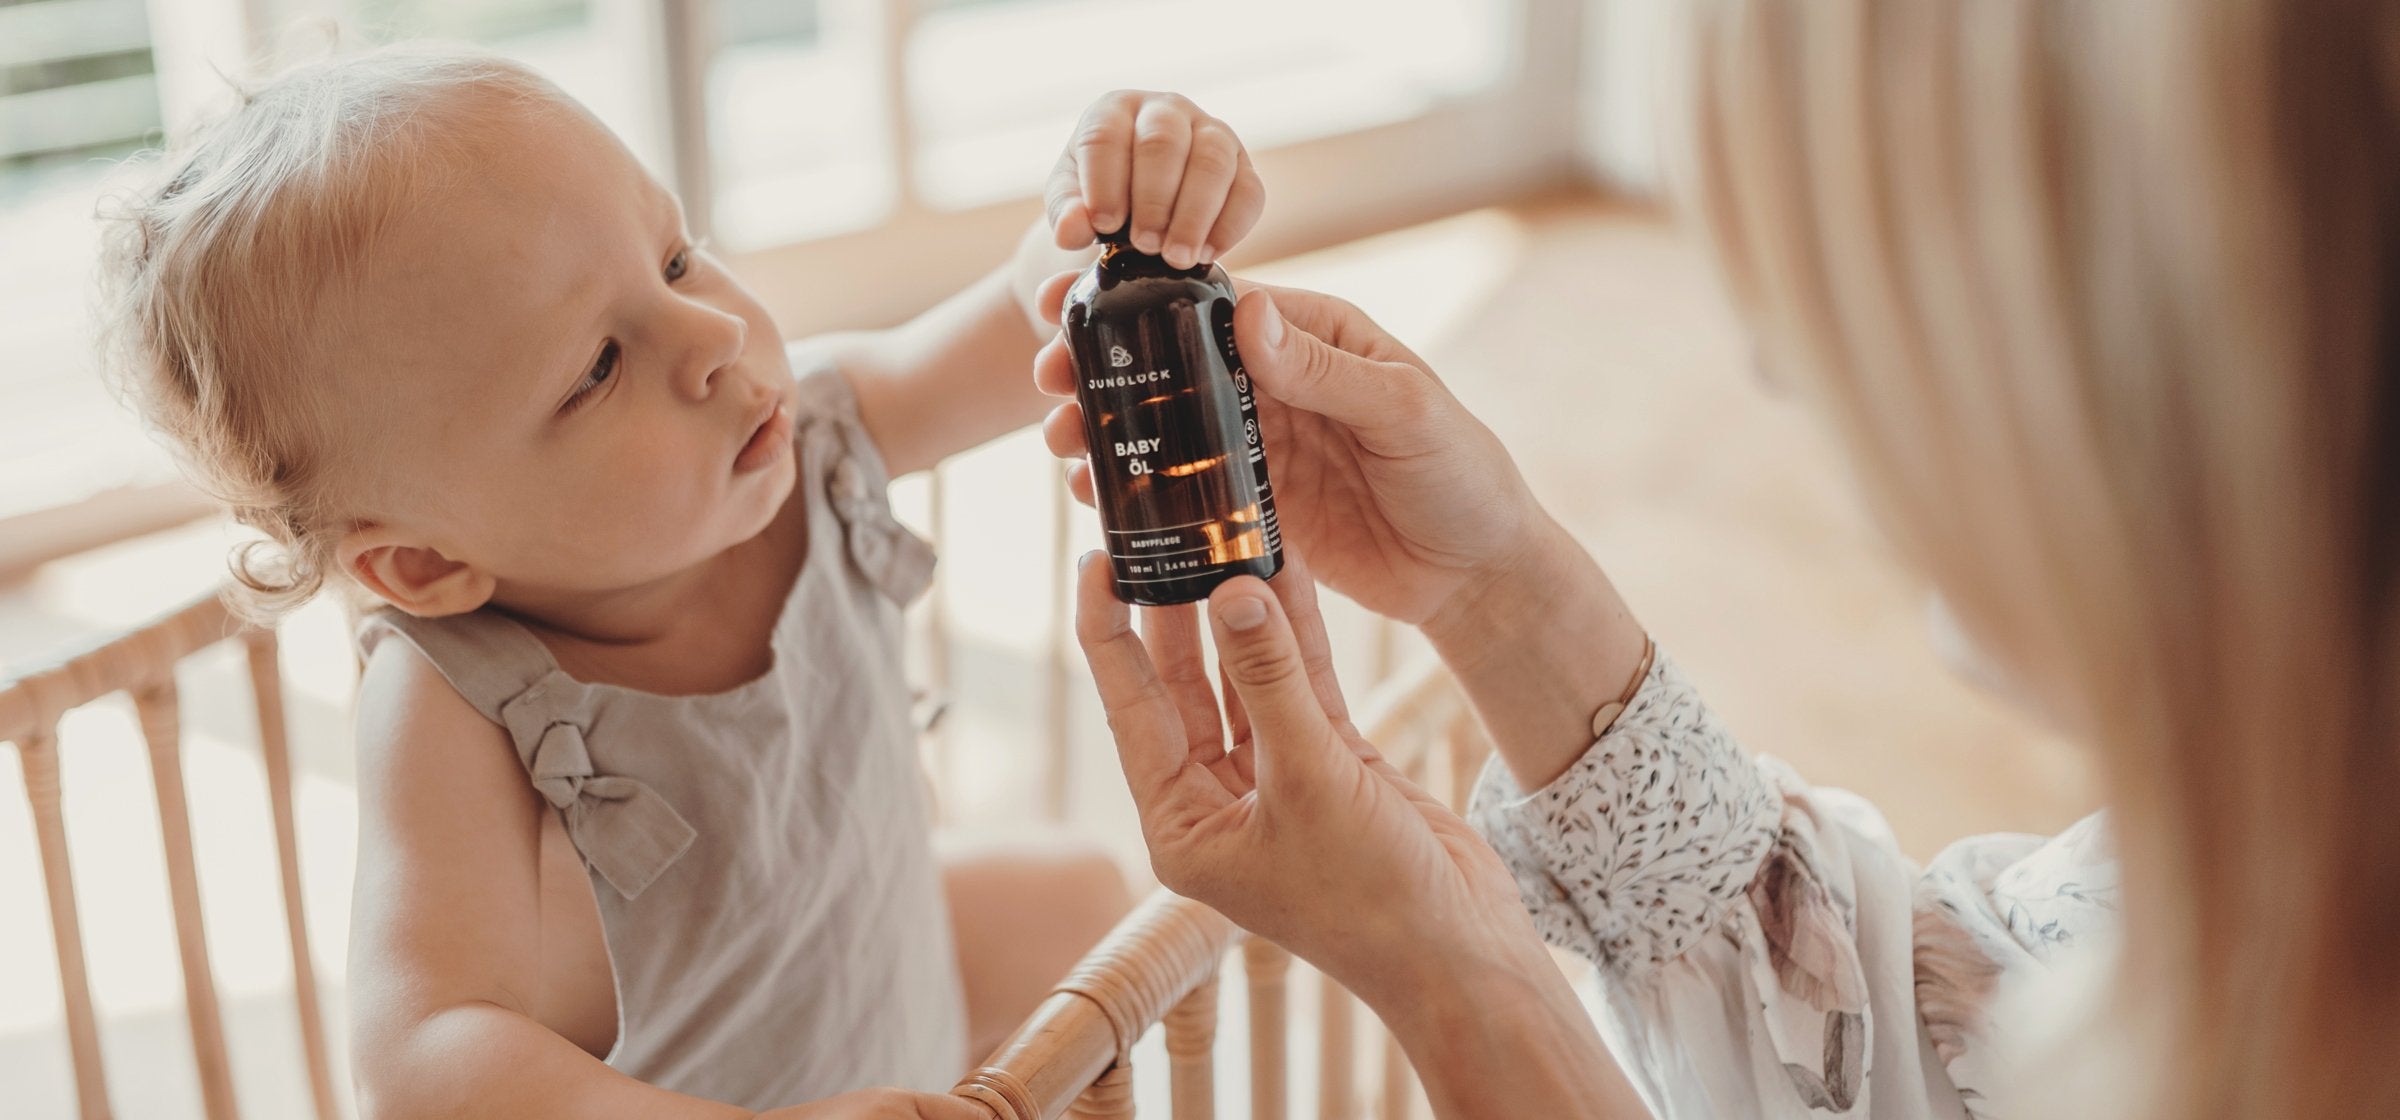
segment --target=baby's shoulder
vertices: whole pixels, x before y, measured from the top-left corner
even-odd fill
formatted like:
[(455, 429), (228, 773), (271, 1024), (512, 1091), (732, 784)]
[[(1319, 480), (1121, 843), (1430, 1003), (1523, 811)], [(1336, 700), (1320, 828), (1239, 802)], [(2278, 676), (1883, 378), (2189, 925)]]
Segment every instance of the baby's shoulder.
[(420, 648), (407, 641), (382, 641), (368, 648), (356, 702), (355, 756), (362, 802), (395, 800), (430, 811), (434, 805), (511, 790), (517, 802), (531, 795), (507, 731), (477, 710)]

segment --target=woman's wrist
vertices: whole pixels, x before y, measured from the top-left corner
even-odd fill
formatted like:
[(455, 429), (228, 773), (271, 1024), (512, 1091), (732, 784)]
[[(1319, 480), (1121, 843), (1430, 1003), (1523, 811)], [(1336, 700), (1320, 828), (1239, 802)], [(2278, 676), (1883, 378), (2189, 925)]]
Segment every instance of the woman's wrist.
[(1473, 580), (1421, 627), (1436, 651), (1473, 700), (1502, 757), (1523, 788), (1535, 789), (1548, 784), (1584, 754), (1594, 740), (1593, 719), (1603, 706), (1620, 697), (1643, 660), (1649, 638), (1599, 566), (1572, 536), (1545, 515), (1525, 543)]
[(1527, 513), (1527, 524), (1514, 546), (1502, 549), (1492, 560), (1469, 574), (1457, 589), (1419, 627), (1448, 663), (1479, 660), (1487, 647), (1508, 640), (1490, 624), (1496, 618), (1533, 617), (1557, 597), (1563, 581), (1571, 582), (1579, 575), (1578, 568), (1598, 569), (1578, 541), (1538, 506)]
[(1492, 1117), (1642, 1117), (1647, 1115), (1560, 968), (1527, 930), (1527, 942), (1478, 961), (1422, 954), (1423, 968), (1412, 970), (1408, 984), (1388, 986), (1382, 999), (1367, 1001), (1408, 1055), (1440, 1120)]

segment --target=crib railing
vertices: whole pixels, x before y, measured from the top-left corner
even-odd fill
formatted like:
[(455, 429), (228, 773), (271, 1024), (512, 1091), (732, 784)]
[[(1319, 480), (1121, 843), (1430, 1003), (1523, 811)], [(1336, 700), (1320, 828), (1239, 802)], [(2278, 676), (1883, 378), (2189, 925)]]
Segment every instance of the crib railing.
[(318, 1120), (340, 1118), (302, 907), (292, 783), (276, 634), (240, 624), (214, 593), (147, 625), (49, 668), (0, 684), (0, 740), (16, 743), (36, 836), (58, 966), (79, 1115), (85, 1120), (106, 1120), (112, 1113), (85, 958), (61, 796), (58, 725), (67, 713), (121, 692), (130, 695), (146, 745), (162, 837), (189, 1030), (207, 1120), (234, 1120), (239, 1115), (202, 918), (184, 776), (177, 665), (221, 641), (240, 641), (246, 653), (274, 828), (305, 1067)]
[[(213, 594), (53, 666), (0, 684), (0, 740), (16, 744), (31, 811), (58, 967), (78, 1114), (84, 1120), (112, 1117), (62, 808), (58, 727), (68, 713), (120, 693), (130, 696), (146, 746), (162, 839), (190, 1040), (206, 1120), (237, 1120), (239, 1115), (201, 909), (184, 775), (177, 666), (219, 642), (240, 642), (246, 655), (274, 831), (304, 1066), (317, 1120), (342, 1117), (303, 913), (289, 748), (276, 633), (243, 625)], [(1063, 982), (1030, 1020), (957, 1088), (1003, 1120), (1076, 1116), (1107, 1120), (1130, 1116), (1133, 1045), (1155, 1026), (1164, 1030), (1175, 1120), (1213, 1116), (1219, 964), (1240, 945), (1247, 1013), (1248, 1115), (1256, 1120), (1282, 1120), (1291, 1114), (1285, 1053), (1290, 1031), (1291, 959), (1272, 943), (1246, 938), (1206, 906), (1161, 893), (1135, 912)], [(1438, 666), (1392, 681), (1361, 707), (1363, 728), (1406, 772), (1458, 804), (1490, 749), (1462, 695)], [(1377, 1033), (1374, 1087), (1362, 1093), (1356, 1000), (1325, 981), (1317, 1013), (1317, 1116), (1322, 1120), (1357, 1120), (1370, 1097), (1381, 1120), (1403, 1120), (1420, 1107), (1412, 1072), (1388, 1033)]]
[[(1152, 1027), (1162, 1027), (1169, 1059), (1173, 1120), (1213, 1118), (1219, 966), (1235, 943), (1241, 944), (1246, 985), (1250, 1120), (1284, 1120), (1288, 1113), (1286, 1056), (1289, 954), (1269, 942), (1242, 936), (1226, 919), (1200, 904), (1160, 890), (1118, 926), (988, 1060), (954, 1090), (986, 1106), (997, 1120), (1115, 1120), (1132, 1117), (1131, 1063), (1134, 1046)], [(1387, 684), (1366, 706), (1361, 729), (1407, 773), (1460, 807), (1490, 748), (1462, 693), (1447, 673), (1435, 665)], [(1318, 1120), (1353, 1120), (1359, 1109), (1355, 998), (1320, 976)], [(1376, 1107), (1381, 1120), (1403, 1120), (1419, 1110), (1421, 1098), (1412, 1070), (1389, 1032), (1381, 1031)]]

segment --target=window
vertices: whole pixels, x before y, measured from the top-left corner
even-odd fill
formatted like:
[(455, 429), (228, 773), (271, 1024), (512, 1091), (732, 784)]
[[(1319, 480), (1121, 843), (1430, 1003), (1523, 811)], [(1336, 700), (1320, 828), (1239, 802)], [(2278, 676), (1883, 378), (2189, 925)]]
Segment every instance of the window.
[(79, 498), (99, 489), (159, 480), (171, 474), (166, 461), (122, 414), (92, 371), (85, 300), (97, 238), (90, 216), (102, 161), (135, 151), (160, 126), (162, 110), (144, 0), (45, 0), (0, 5), (0, 258), (0, 351), (9, 357), (0, 363), (0, 519)]

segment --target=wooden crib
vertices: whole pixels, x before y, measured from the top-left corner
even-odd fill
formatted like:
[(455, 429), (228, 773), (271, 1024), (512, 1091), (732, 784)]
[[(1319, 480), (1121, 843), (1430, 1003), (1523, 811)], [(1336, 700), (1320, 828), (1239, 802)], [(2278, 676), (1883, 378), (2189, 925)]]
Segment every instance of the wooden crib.
[[(55, 950), (79, 1116), (86, 1120), (112, 1118), (62, 810), (58, 729), (62, 716), (119, 693), (130, 695), (148, 751), (202, 1108), (208, 1120), (239, 1118), (202, 917), (184, 778), (176, 669), (185, 659), (221, 642), (238, 642), (247, 658), (279, 864), (304, 1067), (317, 1120), (348, 1116), (337, 1090), (303, 915), (289, 748), (276, 633), (243, 624), (214, 594), (47, 669), (0, 684), (0, 739), (15, 744), (33, 818)], [(1281, 1120), (1290, 1114), (1286, 1054), (1291, 960), (1273, 944), (1243, 937), (1223, 917), (1196, 903), (1161, 892), (1144, 903), (1074, 970), (1017, 1033), (955, 1089), (1004, 1120), (1133, 1115), (1130, 1060), (1136, 1041), (1163, 1024), (1175, 1120), (1215, 1116), (1214, 1063), (1218, 1037), (1219, 966), (1239, 947), (1248, 1013), (1249, 1117)], [(1478, 724), (1447, 674), (1431, 669), (1403, 677), (1362, 707), (1364, 729), (1406, 770), (1458, 803), (1489, 750)], [(1316, 1114), (1323, 1120), (1354, 1120), (1372, 1105), (1383, 1120), (1399, 1120), (1421, 1108), (1411, 1072), (1387, 1033), (1363, 1055), (1355, 1000), (1330, 983), (1320, 985)], [(1380, 1071), (1362, 1092), (1361, 1065)]]

